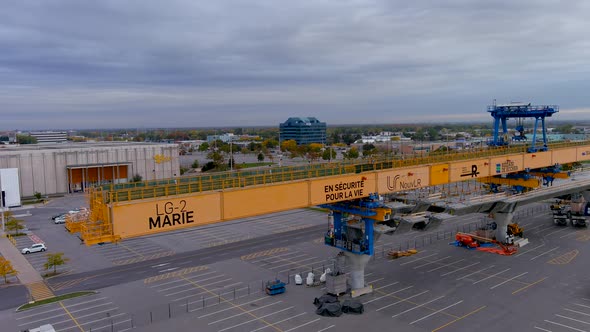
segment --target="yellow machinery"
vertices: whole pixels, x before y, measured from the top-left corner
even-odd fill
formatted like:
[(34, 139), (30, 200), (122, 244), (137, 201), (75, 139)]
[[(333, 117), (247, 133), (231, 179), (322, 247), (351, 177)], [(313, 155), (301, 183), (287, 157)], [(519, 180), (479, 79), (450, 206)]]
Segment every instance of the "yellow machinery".
[[(527, 153), (524, 146), (484, 149), (475, 151), (401, 160), (388, 159), (355, 163), (348, 162), (264, 169), (264, 170), (227, 172), (166, 180), (107, 185), (88, 189), (90, 213), (87, 219), (80, 221), (77, 225), (70, 223), (72, 232), (79, 231), (82, 239), (88, 245), (104, 242), (113, 242), (123, 239), (259, 215), (368, 197), (370, 193), (386, 194), (504, 174), (508, 174), (551, 166), (558, 160), (561, 164), (590, 160), (590, 142), (573, 142), (551, 145), (550, 151)], [(380, 214), (377, 218), (386, 217)]]

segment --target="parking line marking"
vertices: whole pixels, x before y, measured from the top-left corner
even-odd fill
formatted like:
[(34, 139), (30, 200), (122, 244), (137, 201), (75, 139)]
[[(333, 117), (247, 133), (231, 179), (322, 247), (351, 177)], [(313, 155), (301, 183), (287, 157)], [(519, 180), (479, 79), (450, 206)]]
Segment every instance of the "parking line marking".
[(439, 297), (434, 299), (418, 305), (404, 311), (392, 316), (392, 318), (394, 318), (411, 311), (424, 306), (425, 305), (431, 303), (440, 299), (444, 298), (446, 296), (441, 296)]
[(374, 288), (374, 290), (377, 290), (385, 288), (399, 283), (400, 282), (394, 282), (392, 283), (391, 283), (387, 285), (381, 286), (377, 288)]
[(509, 270), (511, 269), (509, 268), (508, 268), (504, 270), (492, 275), (486, 277), (473, 283), (473, 284), (477, 284), (478, 283), (486, 280), (496, 276), (500, 274)]
[[(413, 287), (413, 285), (398, 290), (387, 294), (380, 297), (378, 297), (363, 303), (364, 305), (378, 300), (389, 296), (397, 293), (408, 289)], [(375, 290), (377, 290), (376, 288)]]
[(432, 332), (436, 332), (455, 323), (456, 322), (461, 320), (478, 312), (487, 307), (485, 305), (483, 306), (478, 308), (450, 322), (436, 328), (431, 331)]
[(78, 322), (68, 310), (63, 304), (60, 300), (59, 302), (58, 302), (63, 309), (66, 313), (80, 330), (81, 332), (85, 332), (81, 325)]
[(483, 271), (494, 267), (496, 265), (492, 265), (490, 266), (485, 268), (471, 273), (463, 276), (459, 278), (455, 279), (457, 280), (460, 280), (477, 273), (479, 273)]
[(463, 302), (463, 300), (457, 302), (442, 309), (440, 309), (429, 314), (425, 316), (410, 323), (410, 325), (411, 325), (427, 318), (445, 310)]
[[(226, 330), (232, 329), (236, 327), (244, 325), (261, 319), (287, 310), (294, 308), (294, 306), (292, 306), (275, 312), (264, 315), (248, 321), (240, 323), (236, 325), (225, 328), (218, 331), (218, 332), (222, 332)], [(288, 331), (284, 331), (282, 332), (286, 332)]]
[(545, 255), (555, 250), (559, 249), (559, 247), (554, 247), (556, 248), (551, 249), (536, 256), (530, 259), (531, 260), (533, 260), (537, 258)]
[(490, 289), (494, 289), (510, 281), (515, 279), (528, 273), (529, 272), (525, 272), (513, 277), (508, 279), (498, 284), (491, 287), (490, 288)]
[(377, 309), (376, 311), (380, 311), (381, 310), (392, 306), (406, 301), (412, 298), (419, 296), (428, 292), (430, 291), (428, 290), (427, 290), (420, 293), (414, 295), (407, 298), (402, 299), (398, 301), (387, 305), (383, 307)]
[(318, 317), (317, 319), (307, 322), (303, 324), (287, 330), (283, 332), (289, 332), (299, 328), (316, 322), (320, 320)]
[(444, 257), (440, 259), (433, 261), (431, 261), (427, 263), (417, 266), (413, 267), (413, 269), (417, 269), (428, 265), (434, 264), (451, 257), (450, 255), (445, 257)]
[(372, 281), (368, 281), (367, 283), (369, 284), (373, 284), (374, 283), (382, 280), (386, 278), (379, 278)]
[[(248, 314), (256, 319), (254, 320), (258, 320), (268, 325), (273, 327), (276, 330), (280, 332), (284, 332), (283, 330), (271, 323), (261, 318), (265, 318), (263, 317), (259, 317), (253, 314), (250, 313)], [(216, 294), (202, 286), (182, 276), (179, 277), (182, 278), (193, 284), (194, 286), (199, 288), (211, 294), (212, 295), (217, 296), (217, 294)], [(237, 305), (222, 297), (219, 297), (220, 300), (222, 300), (235, 308), (240, 309), (238, 310), (246, 311), (246, 310)]]
[(317, 331), (318, 332), (322, 332), (332, 328), (336, 326), (334, 325), (332, 325), (328, 327)]
[(460, 259), (460, 260), (447, 264), (445, 264), (427, 271), (428, 272), (432, 272), (445, 267), (448, 267), (455, 264), (465, 260), (466, 259)]
[(543, 236), (546, 237), (556, 233), (562, 232), (566, 230), (568, 230), (568, 228), (564, 228), (560, 229), (556, 231), (554, 231)]
[[(422, 260), (433, 256), (438, 255), (438, 253), (434, 253), (423, 257), (417, 258), (410, 261), (405, 262), (400, 264), (400, 266), (402, 266), (408, 264), (414, 263), (414, 262)], [(393, 262), (395, 260), (390, 260), (390, 262)]]
[(462, 270), (466, 269), (475, 265), (479, 264), (481, 262), (478, 262), (471, 264), (457, 269), (443, 274), (441, 274), (441, 276), (445, 276)]
[(145, 256), (135, 250), (130, 248), (130, 247), (127, 246), (122, 243), (118, 243), (118, 245), (119, 245), (131, 252), (136, 254), (138, 256), (142, 257)]
[(552, 332), (553, 331), (549, 330), (535, 326), (534, 327), (534, 328), (539, 330), (548, 332)]
[(563, 324), (555, 322), (548, 320), (543, 320), (546, 322), (563, 327), (571, 329), (575, 331), (582, 332), (587, 332), (587, 331), (579, 329)]
[(261, 309), (284, 302), (281, 300), (279, 301), (262, 306), (258, 307), (254, 309), (245, 311), (241, 313), (229, 316), (227, 316), (221, 319), (214, 321), (208, 323), (208, 325), (212, 325), (230, 319), (241, 316), (241, 315), (248, 314)]
[[(295, 318), (301, 316), (308, 313), (304, 312), (287, 318), (276, 322), (273, 324), (278, 324)], [(254, 332), (265, 329), (269, 326), (263, 326), (263, 327), (251, 331), (249, 332)]]
[(49, 312), (61, 310), (60, 308), (56, 308), (54, 309), (48, 310), (33, 314), (24, 316), (18, 317), (15, 319), (18, 320), (33, 317), (38, 315), (47, 313)]
[(556, 315), (556, 316), (566, 319), (581, 323), (585, 324), (590, 325), (590, 322), (588, 322), (580, 320), (565, 316), (557, 314)]
[(532, 248), (528, 250), (515, 255), (514, 257), (518, 257), (527, 253), (535, 250), (541, 247), (545, 246), (545, 243), (542, 244), (536, 247)]
[[(203, 315), (196, 317), (199, 319), (206, 317), (222, 312), (229, 310), (234, 309), (233, 307), (229, 307), (227, 308)], [(264, 297), (262, 298), (261, 298), (243, 303), (242, 303), (236, 306), (241, 306), (262, 300), (267, 299), (268, 299), (268, 297)]]
[(574, 305), (580, 306), (586, 308), (590, 308), (590, 306), (585, 305), (581, 304), (574, 303)]
[(566, 308), (563, 308), (564, 310), (569, 311), (582, 315), (586, 316), (590, 316), (590, 314), (574, 310)]
[(521, 288), (513, 292), (512, 295), (513, 295), (530, 287), (547, 279), (547, 277), (545, 277), (541, 279), (528, 285)]

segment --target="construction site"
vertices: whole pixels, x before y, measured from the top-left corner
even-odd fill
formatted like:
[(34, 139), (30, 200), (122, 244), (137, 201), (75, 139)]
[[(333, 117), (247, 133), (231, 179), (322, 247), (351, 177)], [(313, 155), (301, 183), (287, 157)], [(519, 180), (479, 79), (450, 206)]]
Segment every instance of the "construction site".
[[(558, 291), (543, 288), (544, 293), (530, 291), (563, 272), (539, 267), (540, 260), (551, 266), (577, 266), (576, 256), (584, 254), (579, 245), (590, 238), (587, 227), (590, 204), (590, 175), (583, 166), (590, 161), (590, 141), (551, 143), (547, 142), (545, 118), (559, 111), (557, 106), (514, 103), (487, 107), (494, 120), (494, 135), (482, 149), (410, 158), (335, 163), (228, 172), (130, 183), (113, 183), (86, 188), (87, 208), (65, 217), (66, 234), (47, 233), (71, 247), (78, 245), (83, 257), (74, 262), (75, 271), (45, 282), (51, 293), (59, 294), (75, 290), (101, 289), (101, 294), (119, 304), (116, 311), (109, 311), (110, 326), (77, 323), (66, 329), (123, 331), (140, 327), (142, 331), (156, 331), (172, 326), (176, 329), (195, 327), (205, 331), (313, 330), (322, 331), (333, 329), (352, 331), (363, 326), (363, 319), (373, 319), (376, 327), (387, 328), (393, 318), (402, 331), (469, 330), (474, 327), (488, 332), (506, 301), (494, 298), (497, 290), (515, 306), (524, 301), (537, 301)], [(506, 319), (504, 329), (563, 331), (565, 323), (537, 317), (533, 309), (520, 308), (526, 320)], [(141, 305), (131, 299), (123, 286), (144, 293)], [(52, 319), (39, 316), (19, 326), (29, 328)], [(153, 317), (167, 310), (153, 309), (168, 301), (167, 318)], [(533, 118), (534, 128), (524, 128), (523, 118)], [(539, 310), (545, 314), (558, 309), (549, 306)], [(582, 301), (570, 292), (558, 295)], [(507, 128), (511, 119), (517, 123), (514, 129)], [(471, 295), (482, 293), (481, 301)], [(15, 319), (28, 321), (24, 314)], [(316, 299), (316, 308), (307, 306)], [(578, 280), (567, 283), (579, 287)]]

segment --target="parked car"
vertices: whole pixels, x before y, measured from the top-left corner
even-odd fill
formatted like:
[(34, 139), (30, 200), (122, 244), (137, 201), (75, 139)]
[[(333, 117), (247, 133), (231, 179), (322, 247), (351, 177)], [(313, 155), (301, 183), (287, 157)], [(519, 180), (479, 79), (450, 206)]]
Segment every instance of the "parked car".
[(66, 219), (65, 215), (62, 216), (54, 219), (54, 223), (57, 224), (61, 224), (65, 223), (65, 217)]
[(42, 252), (46, 251), (47, 248), (46, 248), (45, 244), (41, 243), (35, 243), (29, 248), (24, 248), (21, 250), (22, 254), (27, 254), (37, 252)]
[(51, 217), (51, 220), (54, 220), (58, 218), (65, 218), (66, 213), (62, 213), (55, 215)]

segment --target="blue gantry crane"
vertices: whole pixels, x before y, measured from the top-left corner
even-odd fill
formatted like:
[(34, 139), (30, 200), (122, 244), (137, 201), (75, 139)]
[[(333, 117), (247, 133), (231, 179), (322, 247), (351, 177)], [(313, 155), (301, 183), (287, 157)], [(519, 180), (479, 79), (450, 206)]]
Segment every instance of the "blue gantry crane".
[[(526, 150), (530, 153), (547, 150), (547, 138), (545, 122), (545, 118), (551, 116), (558, 111), (558, 105), (531, 105), (531, 103), (509, 103), (511, 104), (493, 105), (488, 106), (488, 111), (494, 119), (494, 126), (493, 139), (487, 144), (491, 146), (508, 146), (511, 140), (520, 141), (524, 141), (527, 139), (524, 133), (524, 127), (522, 121), (525, 118), (534, 118), (535, 122), (531, 146)], [(516, 129), (519, 133), (510, 140), (508, 136), (507, 125), (506, 121), (510, 118), (516, 118), (518, 122)], [(536, 147), (537, 131), (540, 119), (542, 126), (543, 146), (539, 148)], [(502, 125), (502, 131), (500, 134), (500, 122)]]
[(324, 204), (319, 206), (331, 210), (330, 230), (326, 233), (324, 240), (325, 244), (340, 249), (346, 258), (349, 266), (351, 294), (354, 297), (371, 292), (373, 287), (365, 284), (364, 278), (366, 265), (374, 253), (374, 244), (381, 234), (393, 232), (396, 228), (394, 223), (392, 228), (392, 209), (383, 204), (378, 194), (370, 194), (369, 197), (329, 204)]

